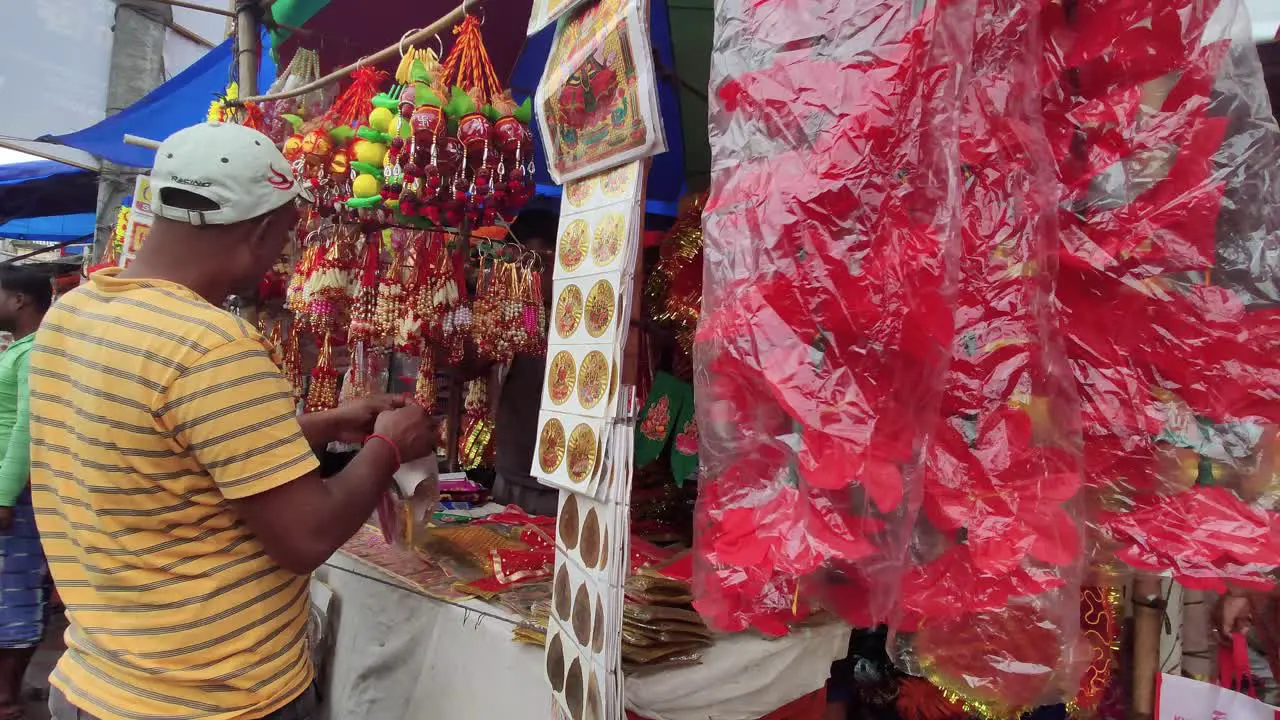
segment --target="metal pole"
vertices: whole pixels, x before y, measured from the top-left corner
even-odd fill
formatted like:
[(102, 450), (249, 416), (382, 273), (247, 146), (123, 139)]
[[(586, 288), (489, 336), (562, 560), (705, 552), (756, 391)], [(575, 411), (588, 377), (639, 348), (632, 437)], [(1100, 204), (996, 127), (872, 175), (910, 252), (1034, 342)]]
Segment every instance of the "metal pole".
[(261, 6), (254, 0), (237, 0), (236, 19), (239, 80), (239, 96), (244, 97), (256, 95), (258, 91), (257, 85), (259, 41), (258, 13), (262, 12)]

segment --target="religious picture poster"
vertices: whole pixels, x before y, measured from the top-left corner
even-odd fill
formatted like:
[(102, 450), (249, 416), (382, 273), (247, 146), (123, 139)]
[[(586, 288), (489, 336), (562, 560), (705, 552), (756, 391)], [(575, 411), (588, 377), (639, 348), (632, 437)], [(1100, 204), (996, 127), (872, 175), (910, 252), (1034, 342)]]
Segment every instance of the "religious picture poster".
[(527, 36), (531, 36), (537, 33), (573, 8), (582, 4), (586, 0), (534, 0), (527, 31)]
[(124, 267), (131, 261), (146, 239), (153, 224), (154, 216), (151, 201), (151, 187), (149, 175), (139, 175), (136, 180), (129, 220), (123, 240), (120, 256), (120, 266)]
[(647, 24), (648, 0), (600, 0), (562, 18), (535, 99), (549, 172), (556, 183), (564, 183), (666, 150), (657, 98), (656, 83)]

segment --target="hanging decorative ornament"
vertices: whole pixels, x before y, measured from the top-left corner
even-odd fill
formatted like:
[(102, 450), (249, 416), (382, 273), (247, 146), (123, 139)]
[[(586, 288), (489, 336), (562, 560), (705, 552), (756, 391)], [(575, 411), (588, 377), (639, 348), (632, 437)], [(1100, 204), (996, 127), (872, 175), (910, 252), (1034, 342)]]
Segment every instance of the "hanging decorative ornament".
[(307, 304), (307, 281), (313, 271), (319, 255), (319, 246), (312, 244), (305, 247), (289, 279), (286, 291), (286, 300), (285, 307), (299, 319), (304, 312)]
[(278, 321), (273, 324), (268, 337), (272, 362), (282, 369), (284, 366), (284, 351), (282, 333), (282, 322)]
[(458, 460), (463, 470), (470, 470), (492, 462), (494, 443), (494, 422), (489, 415), (488, 388), (487, 378), (471, 380), (466, 387), (463, 412), (458, 439)]
[(435, 363), (432, 353), (427, 352), (422, 355), (415, 384), (414, 395), (414, 401), (428, 412), (433, 412), (437, 404), (437, 386), (435, 378)]
[(403, 264), (404, 249), (393, 244), (392, 261), (385, 274), (379, 287), (374, 326), (374, 337), (385, 342), (390, 342), (396, 330), (398, 321), (404, 309)]
[(306, 395), (305, 412), (317, 412), (336, 408), (338, 401), (338, 382), (339, 374), (332, 364), (332, 341), (331, 334), (326, 333), (319, 353), (316, 365), (310, 373), (311, 381)]
[[(323, 114), (324, 92), (317, 90), (297, 97), (263, 101), (262, 106), (264, 125), (262, 131), (276, 143), (284, 143), (293, 132), (293, 124), (284, 116), (291, 115), (301, 118), (314, 118)], [(290, 87), (311, 83), (320, 77), (320, 64), (317, 52), (304, 48), (299, 48), (289, 63), (277, 77), (268, 90), (268, 94), (280, 92)]]
[(348, 335), (349, 342), (354, 343), (362, 342), (371, 347), (377, 339), (377, 328), (376, 317), (379, 294), (378, 282), (381, 251), (381, 231), (371, 231), (365, 235), (360, 253), (361, 261), (355, 298)]
[(707, 195), (703, 193), (682, 199), (679, 215), (662, 243), (659, 261), (645, 284), (645, 302), (654, 321), (672, 331), (683, 353), (690, 354), (702, 303), (702, 211)]
[(432, 354), (424, 352), (424, 343), (423, 320), (418, 311), (418, 301), (422, 267), (425, 263), (427, 253), (425, 233), (416, 232), (405, 250), (410, 255), (411, 270), (405, 274), (400, 294), (401, 311), (397, 317), (394, 345), (396, 351), (413, 357)]
[(290, 383), (295, 401), (302, 400), (306, 383), (306, 374), (303, 369), (301, 354), (299, 324), (295, 321), (290, 326), (285, 336), (282, 352), (282, 361), (281, 365), (286, 378)]
[(466, 215), (473, 226), (492, 226), (500, 216), (508, 218), (532, 196), (532, 136), (528, 128), (531, 115), (531, 101), (517, 106), (509, 92), (501, 87), (481, 35), (481, 18), (470, 14), (454, 31), (457, 39), (444, 61), (443, 79), (451, 88), (447, 112), (457, 123), (451, 155), (461, 152), (462, 167), (453, 185), (454, 199), (446, 208), (446, 221), (453, 225)]
[(327, 332), (340, 327), (352, 303), (351, 292), (353, 269), (352, 258), (354, 254), (353, 241), (354, 227), (344, 226), (327, 231), (331, 236), (305, 286), (306, 304), (304, 312), (308, 327), (318, 332)]

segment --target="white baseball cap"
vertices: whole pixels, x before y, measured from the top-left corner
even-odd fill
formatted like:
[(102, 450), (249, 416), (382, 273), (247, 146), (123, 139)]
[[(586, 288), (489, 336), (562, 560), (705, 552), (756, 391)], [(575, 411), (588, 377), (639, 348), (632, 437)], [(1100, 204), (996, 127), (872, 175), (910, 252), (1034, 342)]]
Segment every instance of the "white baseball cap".
[[(295, 177), (290, 164), (267, 136), (253, 129), (233, 123), (209, 122), (182, 129), (163, 141), (157, 151), (151, 178), (152, 207), (155, 214), (171, 220), (198, 225), (226, 225), (259, 217), (300, 197), (309, 202), (314, 202), (313, 194)], [(166, 203), (166, 189), (179, 189), (205, 198), (214, 209), (194, 209)]]

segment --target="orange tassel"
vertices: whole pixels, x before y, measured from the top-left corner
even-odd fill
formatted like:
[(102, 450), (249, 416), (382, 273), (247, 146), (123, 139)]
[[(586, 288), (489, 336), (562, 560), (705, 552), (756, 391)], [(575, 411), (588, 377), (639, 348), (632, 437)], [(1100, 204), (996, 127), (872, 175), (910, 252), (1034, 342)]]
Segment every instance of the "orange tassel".
[(503, 91), (487, 52), (481, 33), (481, 20), (473, 15), (468, 15), (461, 24), (455, 27), (453, 31), (458, 37), (443, 63), (444, 69), (443, 78), (447, 85), (456, 86), (465, 91), (477, 89), (488, 104)]

